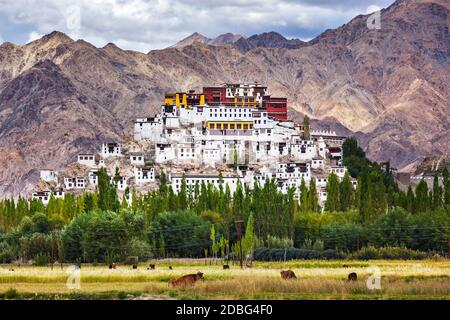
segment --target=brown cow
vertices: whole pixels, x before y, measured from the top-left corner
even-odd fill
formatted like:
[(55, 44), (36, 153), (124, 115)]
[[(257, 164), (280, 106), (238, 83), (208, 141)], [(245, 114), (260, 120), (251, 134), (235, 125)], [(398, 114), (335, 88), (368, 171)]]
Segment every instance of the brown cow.
[(227, 270), (231, 268), (230, 267), (229, 265), (223, 265), (223, 270)]
[(201, 279), (203, 279), (203, 273), (199, 272), (196, 274), (191, 274), (183, 276), (179, 278), (175, 278), (170, 280), (169, 283), (169, 285), (176, 286), (185, 287), (190, 285), (191, 286), (195, 284), (195, 282)]
[(149, 264), (149, 268), (148, 266), (147, 270), (155, 270), (155, 264)]
[(354, 282), (352, 281), (357, 281), (357, 273), (353, 272), (349, 274), (348, 277), (348, 281)]
[(138, 269), (138, 264), (133, 264), (132, 269)]
[(280, 272), (282, 279), (287, 280), (293, 279), (297, 279), (296, 275), (295, 274), (292, 270), (288, 270), (286, 271), (282, 271)]
[(117, 267), (116, 263), (112, 263), (109, 265), (109, 269), (116, 269)]

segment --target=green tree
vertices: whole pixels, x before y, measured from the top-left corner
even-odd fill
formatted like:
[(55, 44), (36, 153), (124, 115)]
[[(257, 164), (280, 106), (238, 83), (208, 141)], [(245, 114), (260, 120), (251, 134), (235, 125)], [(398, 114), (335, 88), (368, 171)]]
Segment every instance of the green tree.
[(443, 171), (443, 175), (444, 193), (444, 198), (443, 200), (445, 205), (450, 205), (450, 184), (449, 173), (447, 167), (445, 167)]
[(181, 182), (181, 185), (180, 190), (178, 194), (178, 198), (179, 208), (182, 210), (184, 210), (188, 208), (188, 200), (187, 191), (186, 178), (185, 174), (183, 174)]
[(303, 125), (304, 129), (303, 134), (303, 140), (310, 140), (310, 120), (308, 116), (306, 115), (305, 114), (303, 121)]
[(341, 211), (346, 211), (353, 207), (354, 201), (354, 195), (352, 182), (348, 171), (347, 170), (342, 181), (339, 186), (339, 190), (340, 206)]
[(254, 221), (253, 214), (250, 214), (248, 218), (245, 233), (242, 239), (242, 245), (244, 256), (246, 256), (250, 254), (255, 244), (256, 240), (256, 236), (254, 232)]
[(442, 205), (442, 199), (443, 191), (440, 185), (439, 184), (439, 179), (437, 173), (436, 173), (434, 177), (432, 195), (432, 209), (434, 209), (434, 210), (441, 207)]
[(310, 180), (308, 192), (308, 207), (311, 211), (316, 212), (320, 212), (321, 208), (320, 208), (317, 190), (315, 180), (316, 179), (312, 178)]
[(106, 168), (100, 168), (98, 171), (98, 205), (101, 210), (106, 211), (111, 209), (111, 191), (110, 178), (107, 173)]
[(334, 173), (331, 173), (328, 177), (327, 188), (327, 199), (325, 205), (325, 210), (331, 212), (338, 211), (340, 208), (339, 182), (338, 176)]
[(304, 179), (302, 176), (302, 179), (300, 187), (300, 211), (302, 212), (306, 212), (309, 210), (310, 210), (308, 202), (308, 189), (306, 186), (306, 184)]
[(429, 207), (429, 200), (428, 187), (426, 182), (422, 179), (419, 183), (416, 189), (415, 202), (415, 208), (417, 212), (425, 212)]

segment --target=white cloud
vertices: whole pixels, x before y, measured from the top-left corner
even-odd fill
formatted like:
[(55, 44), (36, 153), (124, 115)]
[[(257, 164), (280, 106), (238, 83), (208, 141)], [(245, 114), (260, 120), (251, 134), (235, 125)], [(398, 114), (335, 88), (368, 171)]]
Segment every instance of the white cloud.
[(27, 43), (40, 39), (44, 34), (40, 34), (34, 31), (30, 33), (29, 32)]
[(271, 31), (276, 31), (286, 35), (302, 38), (311, 38), (328, 28), (334, 28), (346, 22), (358, 14), (364, 13), (368, 5), (385, 5), (393, 2), (393, 0), (343, 0), (338, 2), (331, 0), (213, 0), (207, 1), (185, 0), (10, 0), (0, 0), (0, 32), (6, 37), (4, 29), (8, 31), (8, 39), (23, 39), (22, 41), (33, 39), (37, 35), (50, 33), (55, 30), (61, 31), (76, 39), (81, 37), (97, 46), (103, 46), (110, 41), (126, 49), (145, 51), (168, 46), (196, 31), (211, 37), (227, 32), (239, 33), (245, 35)]
[(380, 11), (382, 9), (379, 6), (375, 5), (371, 5), (367, 7), (366, 14), (372, 14), (372, 13)]

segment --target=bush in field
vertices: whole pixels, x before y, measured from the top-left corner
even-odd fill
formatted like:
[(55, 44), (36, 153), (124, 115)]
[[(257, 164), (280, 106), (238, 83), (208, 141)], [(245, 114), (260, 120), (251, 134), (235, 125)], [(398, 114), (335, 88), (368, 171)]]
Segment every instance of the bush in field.
[(353, 257), (358, 260), (371, 260), (380, 259), (381, 256), (379, 251), (377, 248), (373, 247), (369, 246), (371, 247), (366, 247), (361, 249), (353, 254)]
[(92, 212), (88, 217), (88, 221), (84, 227), (81, 245), (84, 258), (88, 262), (104, 262), (106, 258), (108, 249), (121, 261), (125, 258), (128, 247), (128, 242), (131, 237), (127, 229), (122, 215), (118, 213), (110, 211), (105, 212)]
[(63, 256), (66, 261), (75, 261), (83, 257), (83, 250), (82, 243), (83, 235), (87, 227), (89, 219), (89, 214), (81, 214), (81, 215), (73, 219), (71, 223), (64, 228), (61, 235), (62, 239), (63, 247)]
[(324, 247), (328, 249), (333, 249), (343, 251), (348, 251), (353, 252), (357, 250), (359, 246), (362, 246), (366, 241), (366, 236), (364, 232), (364, 228), (360, 225), (350, 223), (344, 224), (334, 224), (327, 226), (324, 230), (323, 239), (324, 237)]
[(322, 259), (341, 259), (345, 257), (344, 255), (334, 250), (330, 250), (320, 251), (304, 249), (290, 248), (286, 249), (274, 248), (257, 248), (254, 252), (254, 256), (255, 260), (264, 261), (283, 261), (286, 257), (286, 260), (299, 260)]
[(145, 241), (138, 239), (134, 238), (132, 239), (131, 239), (128, 246), (129, 248), (128, 255), (131, 256), (137, 256), (139, 257), (139, 261), (146, 261), (154, 256), (153, 252), (153, 248)]
[(50, 258), (49, 260), (49, 256), (41, 254), (39, 254), (35, 256), (34, 261), (34, 265), (37, 266), (44, 266), (48, 265)]
[(369, 241), (370, 245), (378, 247), (392, 246), (401, 247), (411, 247), (413, 237), (414, 223), (412, 219), (412, 215), (405, 210), (399, 207), (396, 207), (388, 212), (387, 214), (381, 215), (377, 221), (371, 226), (370, 231), (371, 235)]
[[(159, 213), (156, 217), (148, 233), (148, 240), (150, 243), (157, 241), (159, 250), (163, 246), (164, 251), (170, 256), (193, 257), (204, 257), (204, 248), (209, 248), (210, 244), (210, 225), (202, 217), (191, 211), (187, 210), (181, 211)], [(160, 256), (163, 250), (160, 250)]]
[(14, 258), (14, 255), (10, 246), (5, 242), (0, 242), (0, 263), (9, 263), (13, 262)]
[(43, 213), (35, 213), (32, 217), (33, 226), (32, 231), (36, 233), (48, 233), (50, 230), (50, 223), (48, 217)]
[(292, 248), (294, 247), (292, 239), (288, 238), (281, 238), (274, 236), (268, 235), (266, 240), (265, 242), (265, 246), (268, 248)]
[(389, 259), (394, 260), (419, 260), (428, 258), (430, 256), (425, 252), (413, 250), (403, 247), (385, 247), (381, 248), (369, 247), (365, 247), (348, 257), (359, 260)]
[(448, 236), (450, 233), (450, 209), (446, 213), (445, 209), (439, 209), (432, 213), (418, 213), (412, 216), (413, 223), (415, 226), (413, 232), (411, 244), (411, 248), (422, 251), (437, 251), (443, 253), (448, 253)]

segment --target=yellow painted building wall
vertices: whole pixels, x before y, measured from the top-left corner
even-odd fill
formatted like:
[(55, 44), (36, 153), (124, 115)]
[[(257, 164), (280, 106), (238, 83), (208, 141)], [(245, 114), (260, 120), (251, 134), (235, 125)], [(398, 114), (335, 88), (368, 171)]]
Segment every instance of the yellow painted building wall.
[[(209, 129), (216, 130), (249, 130), (253, 129), (253, 122), (227, 122), (211, 121), (205, 123), (205, 127)], [(247, 129), (244, 129), (245, 125), (247, 125)]]

